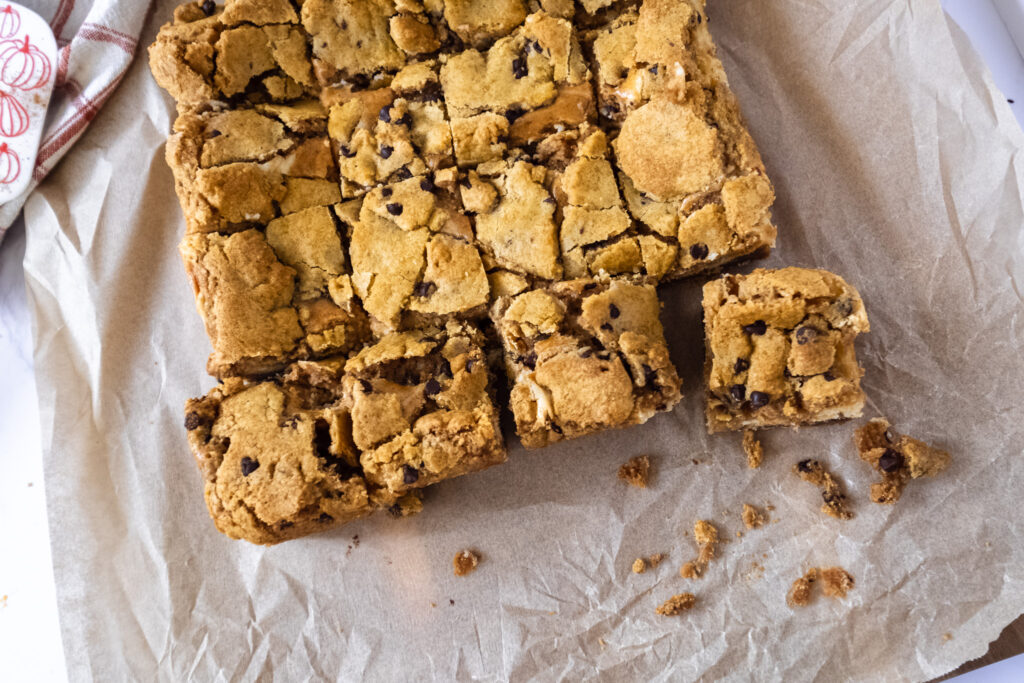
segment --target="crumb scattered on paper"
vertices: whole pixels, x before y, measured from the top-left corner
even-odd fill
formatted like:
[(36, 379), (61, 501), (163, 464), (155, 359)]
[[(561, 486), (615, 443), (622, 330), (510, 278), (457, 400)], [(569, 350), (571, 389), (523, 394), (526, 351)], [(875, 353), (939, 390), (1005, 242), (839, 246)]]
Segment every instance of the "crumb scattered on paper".
[(661, 553), (657, 553), (648, 557), (647, 561), (650, 567), (653, 568), (657, 567), (663, 560), (665, 558), (665, 554)]
[(763, 578), (765, 571), (765, 567), (761, 564), (755, 561), (753, 561), (747, 570), (744, 571), (741, 576), (746, 582), (753, 582)]
[(793, 471), (803, 480), (820, 487), (823, 501), (822, 512), (839, 519), (848, 520), (852, 518), (854, 514), (847, 508), (847, 500), (838, 483), (828, 470), (818, 460), (809, 459), (801, 461), (794, 466)]
[(766, 523), (767, 518), (764, 513), (754, 506), (749, 504), (744, 504), (742, 515), (743, 523), (747, 529), (754, 529), (759, 528)]
[(706, 569), (711, 559), (715, 558), (715, 552), (718, 539), (718, 531), (711, 523), (704, 520), (698, 520), (694, 526), (694, 537), (699, 549), (698, 557), (694, 560), (686, 563), (680, 570), (680, 575), (684, 578), (699, 578)]
[(945, 632), (942, 637), (943, 641), (947, 642), (953, 640), (953, 634), (949, 632)]
[(645, 558), (636, 558), (632, 565), (632, 569), (633, 573), (640, 574), (644, 573), (647, 568), (647, 564)]
[(673, 596), (667, 600), (655, 610), (657, 614), (665, 616), (675, 616), (693, 607), (696, 601), (695, 595), (691, 593), (682, 593)]
[(802, 607), (809, 604), (812, 594), (813, 585), (817, 579), (819, 571), (815, 568), (810, 570), (805, 574), (794, 581), (787, 595), (787, 604), (791, 607)]
[(817, 583), (821, 583), (821, 590), (824, 595), (836, 599), (843, 599), (855, 586), (855, 580), (846, 570), (840, 567), (811, 568), (801, 577), (794, 581), (787, 595), (787, 604), (791, 607), (802, 607), (808, 605), (813, 596), (813, 586)]
[(820, 575), (823, 594), (828, 597), (839, 599), (845, 598), (848, 592), (854, 588), (855, 584), (855, 580), (847, 571), (840, 567), (820, 568)]
[(455, 603), (454, 599), (449, 599), (450, 606), (454, 606), (455, 604)]
[(648, 456), (636, 456), (632, 458), (620, 467), (618, 471), (618, 477), (633, 486), (640, 488), (646, 488), (648, 484), (650, 469), (650, 461)]
[(872, 484), (870, 495), (872, 501), (881, 504), (894, 504), (901, 496), (904, 489), (911, 479), (934, 476), (947, 469), (951, 461), (950, 454), (911, 437), (895, 433), (885, 418), (875, 418), (856, 430), (854, 438), (860, 458), (871, 465), (883, 478), (880, 482)]
[(480, 560), (480, 556), (475, 551), (468, 550), (462, 550), (456, 553), (453, 559), (453, 568), (455, 576), (464, 576), (470, 573), (476, 569)]
[(747, 458), (747, 463), (749, 468), (757, 468), (761, 465), (763, 458), (763, 447), (760, 441), (756, 437), (756, 432), (753, 430), (745, 430), (743, 433), (742, 446)]

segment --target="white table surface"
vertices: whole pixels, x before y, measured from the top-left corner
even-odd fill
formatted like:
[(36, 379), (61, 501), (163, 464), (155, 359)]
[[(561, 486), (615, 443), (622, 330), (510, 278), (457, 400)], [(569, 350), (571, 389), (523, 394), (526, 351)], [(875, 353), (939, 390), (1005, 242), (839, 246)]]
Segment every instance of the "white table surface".
[[(32, 363), (31, 322), (27, 307), (22, 261), (25, 247), (24, 226), (15, 224), (0, 247), (0, 521), (0, 681), (67, 681), (61, 644), (43, 487), (40, 431)], [(1013, 0), (942, 0), (947, 11), (963, 29), (991, 68), (996, 83), (1010, 100), (1019, 121), (1024, 122), (1024, 62), (993, 3)], [(996, 683), (1024, 681), (1024, 654), (955, 679), (959, 683)]]

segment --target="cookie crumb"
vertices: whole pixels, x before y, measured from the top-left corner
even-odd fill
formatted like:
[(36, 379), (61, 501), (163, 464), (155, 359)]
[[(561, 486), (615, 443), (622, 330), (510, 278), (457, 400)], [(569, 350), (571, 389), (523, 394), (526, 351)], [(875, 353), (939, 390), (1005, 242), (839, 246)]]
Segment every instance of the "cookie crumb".
[(673, 596), (667, 600), (655, 610), (657, 614), (664, 616), (675, 616), (692, 608), (696, 601), (695, 595), (691, 593), (682, 593)]
[(953, 637), (952, 633), (948, 632), (947, 632), (942, 635), (942, 640), (946, 642), (947, 642), (953, 639)]
[(454, 599), (449, 599), (450, 606), (454, 606), (455, 604), (455, 603)]
[(453, 569), (456, 576), (464, 576), (474, 571), (477, 567), (481, 557), (475, 551), (468, 550), (462, 550), (456, 553), (453, 559)]
[(801, 577), (794, 581), (787, 595), (787, 604), (791, 607), (803, 607), (809, 604), (811, 598), (813, 585), (818, 577), (818, 570), (815, 568), (810, 570)]
[(748, 530), (759, 528), (765, 524), (767, 520), (766, 515), (753, 505), (748, 504), (744, 504), (742, 515), (743, 523)]
[(745, 430), (743, 433), (742, 446), (747, 458), (748, 468), (754, 469), (760, 467), (763, 459), (763, 447), (760, 441), (756, 438), (756, 434), (754, 430)]
[(666, 556), (662, 553), (657, 553), (648, 557), (647, 561), (650, 567), (653, 568), (657, 567), (663, 560)]
[(712, 524), (704, 520), (698, 520), (694, 526), (694, 537), (699, 549), (698, 557), (694, 560), (684, 564), (680, 571), (680, 575), (684, 578), (698, 578), (704, 573), (710, 561), (715, 555), (716, 546), (718, 541), (718, 531)]
[(829, 567), (819, 569), (823, 593), (828, 597), (839, 599), (845, 598), (848, 592), (854, 588), (855, 584), (854, 578), (846, 571), (840, 567)]
[(840, 599), (845, 598), (849, 591), (854, 589), (855, 583), (854, 577), (841, 567), (827, 567), (823, 568), (812, 568), (801, 577), (794, 581), (787, 595), (787, 604), (791, 607), (804, 607), (811, 601), (813, 585), (820, 580), (823, 594), (834, 599)]
[(894, 504), (901, 496), (904, 489), (911, 479), (934, 476), (947, 469), (951, 461), (950, 454), (911, 437), (895, 433), (887, 419), (875, 418), (855, 431), (854, 440), (861, 459), (870, 464), (882, 477), (882, 481), (872, 484), (870, 491), (871, 501), (881, 504)]
[(632, 565), (632, 569), (633, 573), (640, 574), (644, 573), (647, 568), (647, 564), (645, 558), (636, 558)]
[(839, 519), (846, 520), (852, 519), (854, 515), (847, 507), (847, 500), (838, 483), (828, 470), (818, 460), (809, 459), (798, 462), (792, 470), (803, 480), (818, 486), (821, 490), (823, 500), (822, 511), (826, 514)]
[(648, 456), (636, 456), (632, 458), (620, 467), (618, 471), (618, 477), (633, 486), (640, 488), (646, 488), (648, 483), (650, 468), (650, 461)]

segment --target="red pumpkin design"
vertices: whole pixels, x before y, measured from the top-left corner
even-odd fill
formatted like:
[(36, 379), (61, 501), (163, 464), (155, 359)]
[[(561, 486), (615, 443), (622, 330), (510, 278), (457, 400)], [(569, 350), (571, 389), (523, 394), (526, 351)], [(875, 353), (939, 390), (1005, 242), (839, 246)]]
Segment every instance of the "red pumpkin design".
[(0, 134), (11, 138), (19, 136), (26, 132), (30, 123), (29, 113), (18, 100), (10, 94), (0, 91)]
[(20, 17), (17, 11), (11, 5), (7, 5), (3, 10), (0, 10), (0, 38), (10, 38), (16, 34), (20, 28)]
[(6, 142), (0, 144), (0, 184), (10, 184), (20, 176), (21, 165), (17, 154), (9, 148)]
[(14, 88), (25, 90), (31, 90), (43, 87), (47, 82), (50, 76), (51, 70), (50, 59), (37, 47), (30, 44), (28, 35), (24, 39), (8, 40), (0, 42), (0, 82)]

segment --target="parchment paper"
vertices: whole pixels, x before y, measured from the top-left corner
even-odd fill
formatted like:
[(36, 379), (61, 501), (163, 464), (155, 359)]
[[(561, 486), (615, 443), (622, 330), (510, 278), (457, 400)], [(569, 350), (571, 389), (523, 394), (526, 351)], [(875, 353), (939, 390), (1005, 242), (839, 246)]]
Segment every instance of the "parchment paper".
[[(184, 225), (162, 155), (173, 112), (140, 59), (86, 136), (28, 204), (28, 284), (36, 321), (35, 340), (52, 541), (64, 641), (71, 680), (142, 680), (459, 679), (593, 679), (922, 680), (977, 656), (1024, 607), (1024, 536), (1020, 492), (1024, 474), (1024, 372), (1019, 348), (1024, 337), (1021, 130), (964, 37), (946, 21), (937, 0), (714, 0), (710, 12), (724, 61), (776, 184), (779, 248), (767, 263), (827, 267), (847, 277), (863, 293), (874, 330), (859, 343), (871, 415), (886, 414), (900, 430), (944, 446), (954, 454), (954, 466), (938, 479), (914, 482), (895, 508), (873, 505), (866, 496), (874, 474), (855, 454), (850, 437), (858, 422), (767, 434), (765, 466), (748, 471), (736, 435), (708, 438), (701, 419), (699, 282), (664, 287), (665, 322), (687, 395), (675, 411), (642, 426), (528, 454), (513, 444), (509, 464), (434, 487), (422, 515), (398, 522), (382, 515), (322, 536), (265, 549), (229, 540), (213, 531), (182, 427), (182, 400), (210, 388), (203, 370), (209, 348), (175, 249)], [(846, 484), (858, 516), (847, 523), (822, 516), (818, 492), (789, 472), (794, 461), (811, 456), (824, 459)], [(856, 589), (842, 602), (822, 599), (796, 612), (783, 599), (792, 579), (817, 565), (842, 565), (856, 577)], [(728, 540), (702, 580), (682, 580), (677, 568), (695, 555), (691, 529), (697, 518), (713, 519)], [(639, 452), (652, 455), (657, 476), (649, 490), (631, 489), (614, 477), (619, 463)], [(736, 537), (743, 502), (775, 505), (771, 526)], [(698, 607), (680, 618), (656, 617), (654, 607), (682, 590), (698, 594)], [(461, 579), (451, 575), (452, 554), (473, 546), (486, 558), (475, 574)], [(629, 571), (635, 556), (668, 553), (663, 565), (640, 576)], [(170, 15), (171, 2), (160, 2), (149, 22), (143, 45)]]

